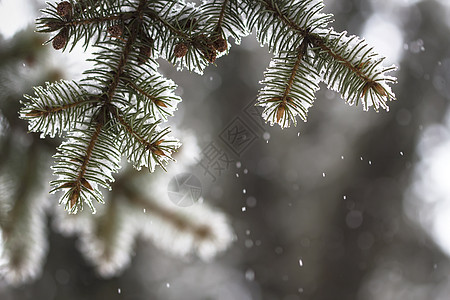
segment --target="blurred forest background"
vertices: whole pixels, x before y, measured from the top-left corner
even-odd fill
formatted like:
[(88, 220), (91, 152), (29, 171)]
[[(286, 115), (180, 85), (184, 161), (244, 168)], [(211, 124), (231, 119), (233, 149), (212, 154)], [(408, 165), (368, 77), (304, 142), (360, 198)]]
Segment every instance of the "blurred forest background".
[[(178, 92), (183, 98), (171, 123), (196, 135), (200, 149), (206, 149), (212, 141), (235, 161), (214, 180), (197, 165), (190, 170), (201, 182), (204, 200), (227, 214), (236, 236), (231, 247), (211, 262), (175, 257), (146, 241), (138, 240), (130, 266), (121, 275), (103, 280), (77, 250), (77, 237), (67, 238), (52, 230), (53, 217), (47, 217), (49, 246), (41, 276), (37, 280), (18, 286), (11, 286), (0, 280), (0, 299), (165, 299), (262, 299), (273, 300), (324, 299), (398, 300), (448, 299), (450, 291), (450, 116), (448, 109), (450, 89), (450, 3), (445, 0), (324, 0), (327, 12), (335, 14), (334, 29), (365, 37), (391, 63), (398, 65), (398, 84), (393, 87), (398, 100), (391, 103), (389, 112), (362, 111), (362, 107), (348, 107), (340, 97), (323, 86), (308, 117), (308, 122), (286, 130), (257, 123), (250, 109), (271, 56), (252, 36), (245, 38), (240, 46), (233, 45), (229, 54), (217, 60), (217, 67), (209, 66), (203, 76), (177, 71), (165, 62), (160, 62), (164, 74), (180, 85)], [(32, 193), (46, 195), (52, 157), (59, 142), (49, 138), (41, 140), (37, 134), (26, 135), (27, 123), (17, 117), (23, 93), (32, 93), (32, 87), (60, 78), (75, 79), (76, 60), (83, 57), (75, 52), (68, 63), (49, 46), (40, 46), (46, 37), (34, 34), (33, 19), (39, 16), (38, 9), (44, 5), (43, 1), (16, 1), (21, 7), (14, 12), (5, 8), (9, 1), (2, 0), (0, 4), (1, 15), (0, 66), (0, 166), (2, 173), (17, 173), (19, 184), (27, 183)], [(237, 115), (255, 138), (240, 154), (230, 151), (221, 139)], [(57, 198), (49, 195), (39, 206), (43, 208), (57, 206)], [(0, 193), (8, 196), (8, 189), (2, 189)], [(41, 209), (36, 209), (36, 214), (46, 213)]]

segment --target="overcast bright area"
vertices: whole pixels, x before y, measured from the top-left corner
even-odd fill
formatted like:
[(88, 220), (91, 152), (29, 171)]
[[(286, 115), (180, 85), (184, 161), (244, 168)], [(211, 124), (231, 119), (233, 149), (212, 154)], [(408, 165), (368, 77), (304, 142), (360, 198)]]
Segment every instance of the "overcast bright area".
[[(49, 218), (49, 246), (42, 274), (37, 280), (22, 286), (9, 286), (0, 279), (0, 299), (273, 299), (288, 300), (311, 299), (406, 300), (447, 300), (450, 293), (450, 114), (448, 102), (450, 98), (450, 0), (324, 0), (326, 11), (334, 14), (333, 28), (363, 37), (381, 54), (386, 56), (386, 65), (396, 64), (398, 83), (393, 88), (398, 100), (391, 103), (389, 112), (363, 111), (361, 106), (348, 106), (339, 96), (322, 85), (313, 108), (308, 112), (308, 122), (283, 130), (276, 126), (259, 126), (245, 110), (257, 94), (260, 81), (271, 57), (266, 48), (261, 48), (252, 35), (245, 38), (239, 46), (233, 44), (229, 54), (217, 60), (217, 66), (208, 67), (203, 76), (178, 71), (167, 63), (160, 60), (162, 73), (180, 86), (176, 92), (184, 98), (170, 123), (184, 133), (178, 138), (196, 139), (199, 149), (204, 149), (213, 141), (219, 141), (222, 132), (238, 116), (252, 128), (256, 139), (214, 182), (195, 166), (188, 170), (199, 178), (203, 190), (202, 199), (226, 214), (236, 237), (230, 248), (210, 262), (174, 256), (147, 241), (138, 241), (129, 267), (121, 275), (106, 279), (99, 277), (78, 251), (76, 237), (67, 238), (53, 231), (55, 216)], [(32, 85), (42, 85), (41, 70), (57, 70), (64, 79), (80, 79), (83, 71), (91, 65), (84, 60), (91, 55), (76, 47), (73, 53), (57, 53), (47, 44), (47, 52), (36, 62), (23, 61), (12, 67), (0, 69), (0, 144), (9, 130), (26, 131), (26, 121), (9, 122), (19, 114), (4, 103), (14, 98), (19, 102), (23, 93), (31, 93)], [(45, 1), (31, 0), (0, 0), (0, 54), (23, 30), (34, 31), (33, 23)], [(49, 164), (44, 167), (49, 170), (54, 149), (46, 148)], [(50, 198), (48, 206), (57, 206), (56, 198)]]

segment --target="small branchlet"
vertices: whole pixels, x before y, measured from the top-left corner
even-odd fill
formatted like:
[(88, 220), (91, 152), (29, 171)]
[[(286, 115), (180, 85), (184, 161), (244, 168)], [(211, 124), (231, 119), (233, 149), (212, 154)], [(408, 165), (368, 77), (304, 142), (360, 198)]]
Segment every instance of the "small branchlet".
[(384, 89), (382, 85), (375, 81), (369, 81), (368, 83), (367, 81), (362, 90), (361, 98), (365, 97), (366, 93), (371, 89), (376, 93), (382, 96), (387, 96), (386, 90)]
[(159, 147), (164, 140), (162, 139), (150, 144), (149, 150), (153, 152), (155, 154), (161, 156), (167, 156), (161, 148)]

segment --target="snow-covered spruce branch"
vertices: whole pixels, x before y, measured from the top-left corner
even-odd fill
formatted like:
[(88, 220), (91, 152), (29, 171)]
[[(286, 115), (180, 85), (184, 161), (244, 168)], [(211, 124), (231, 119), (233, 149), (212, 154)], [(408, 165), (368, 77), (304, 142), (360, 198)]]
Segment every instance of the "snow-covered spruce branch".
[[(144, 165), (153, 169), (155, 165), (167, 159), (178, 146), (177, 142), (164, 140), (152, 141), (152, 137), (161, 137), (167, 134), (167, 129), (160, 134), (156, 125), (157, 117), (149, 114), (141, 115), (137, 113), (130, 114), (137, 101), (129, 101), (130, 97), (125, 96), (126, 84), (134, 73), (128, 70), (138, 64), (139, 53), (134, 53), (134, 44), (140, 34), (142, 19), (141, 14), (146, 2), (140, 1), (134, 13), (135, 18), (130, 19), (128, 29), (121, 33), (117, 40), (113, 40), (102, 44), (103, 51), (97, 52), (96, 63), (96, 69), (86, 72), (88, 76), (83, 82), (82, 88), (93, 92), (83, 92), (91, 102), (93, 108), (83, 117), (88, 118), (81, 122), (78, 117), (72, 128), (67, 125), (54, 126), (55, 129), (69, 129), (69, 140), (60, 146), (56, 155), (57, 163), (54, 169), (59, 178), (51, 183), (54, 187), (53, 191), (66, 190), (61, 200), (72, 213), (80, 210), (85, 202), (94, 210), (92, 200), (103, 202), (99, 187), (109, 188), (108, 182), (114, 181), (110, 174), (116, 172), (119, 167), (120, 156), (118, 152), (128, 153), (129, 159), (136, 158), (136, 166)], [(47, 92), (53, 96), (45, 97), (46, 102), (52, 102), (42, 106), (40, 102), (41, 98), (36, 98), (27, 105), (22, 114), (37, 124), (56, 123), (48, 120), (56, 115), (61, 116), (63, 111), (77, 107), (86, 101), (73, 101), (73, 93), (67, 93)], [(137, 137), (136, 141), (146, 148), (136, 156), (136, 152), (139, 147), (133, 147), (129, 142), (124, 149), (115, 142), (121, 134), (120, 128), (125, 128), (126, 134)], [(123, 108), (133, 120), (140, 118), (140, 122), (126, 122), (123, 113), (118, 113)], [(164, 90), (171, 90), (174, 85), (167, 85)], [(149, 159), (140, 159), (143, 154), (148, 155)], [(41, 131), (48, 132), (47, 128), (40, 126)], [(44, 91), (40, 95), (47, 95)], [(158, 160), (158, 156), (164, 157)], [(56, 91), (61, 90), (54, 87)]]
[[(327, 28), (331, 16), (320, 13), (324, 5), (320, 0), (290, 1), (260, 0), (258, 1), (247, 1), (248, 7), (248, 27), (257, 29), (257, 37), (262, 44), (267, 44), (276, 56), (268, 69), (262, 83), (266, 86), (260, 91), (259, 100), (260, 105), (265, 106), (265, 112), (269, 122), (278, 123), (283, 127), (289, 126), (290, 122), (296, 123), (295, 118), (297, 114), (305, 121), (308, 108), (313, 102), (315, 95), (307, 90), (316, 92), (319, 81), (324, 81), (330, 89), (338, 91), (348, 104), (358, 104), (361, 98), (365, 110), (372, 105), (377, 111), (381, 107), (388, 110), (387, 101), (396, 99), (388, 84), (395, 83), (396, 78), (385, 75), (385, 73), (395, 70), (395, 67), (382, 67), (383, 58), (376, 54), (370, 46), (364, 41), (355, 36), (348, 37), (345, 32), (338, 33), (331, 29)], [(307, 68), (311, 66), (311, 72), (298, 72), (300, 63)], [(302, 89), (296, 90), (291, 89), (295, 83)], [(277, 95), (272, 95), (275, 89), (281, 92)], [(277, 74), (275, 80), (272, 74)], [(280, 54), (284, 59), (280, 60)]]
[(96, 43), (102, 40), (107, 34), (107, 28), (112, 28), (115, 24), (123, 22), (133, 17), (133, 13), (122, 13), (128, 2), (115, 1), (111, 0), (106, 1), (88, 0), (80, 1), (64, 1), (56, 5), (49, 3), (49, 7), (43, 10), (44, 16), (37, 20), (37, 28), (38, 32), (58, 32), (50, 41), (55, 49), (64, 49), (68, 46), (69, 38), (72, 42), (72, 49), (78, 42), (83, 40), (85, 47), (92, 43)]
[[(2, 211), (2, 217), (0, 220), (0, 278), (5, 280), (10, 284), (16, 285), (36, 277), (41, 274), (47, 247), (45, 221), (46, 214), (45, 210), (47, 206), (46, 193), (42, 191), (41, 186), (42, 185), (41, 178), (45, 180), (46, 176), (43, 176), (41, 163), (43, 156), (35, 140), (31, 145), (22, 154), (26, 159), (23, 168), (19, 168), (18, 173), (11, 178), (0, 177), (0, 204)], [(9, 172), (7, 176), (11, 176), (13, 172)]]
[[(202, 73), (205, 67), (230, 50), (230, 36), (238, 43), (242, 37), (255, 30), (258, 41), (275, 54), (267, 70), (258, 96), (259, 104), (265, 107), (262, 117), (268, 122), (285, 127), (296, 123), (297, 116), (306, 121), (308, 109), (312, 106), (320, 83), (325, 82), (329, 88), (338, 91), (349, 105), (362, 102), (365, 110), (369, 107), (388, 109), (387, 102), (396, 98), (389, 87), (396, 79), (385, 74), (396, 69), (382, 66), (382, 59), (363, 39), (336, 32), (328, 26), (332, 15), (322, 13), (323, 0), (204, 0), (200, 6), (180, 0), (131, 1), (111, 0), (85, 0), (80, 1), (63, 1), (45, 8), (43, 17), (38, 20), (38, 31), (56, 33), (50, 40), (55, 49), (70, 50), (80, 41), (86, 46), (92, 45), (99, 49), (94, 58), (95, 67), (85, 72), (86, 78), (79, 83), (64, 81), (37, 88), (34, 97), (29, 96), (21, 115), (30, 122), (29, 129), (47, 135), (63, 135), (68, 139), (59, 148), (54, 169), (59, 178), (52, 182), (55, 191), (65, 191), (61, 201), (72, 212), (77, 212), (85, 201), (93, 210), (92, 200), (104, 201), (98, 187), (109, 187), (109, 182), (113, 181), (112, 173), (117, 172), (121, 155), (125, 155), (138, 168), (144, 166), (153, 171), (156, 165), (164, 166), (180, 144), (175, 139), (166, 137), (168, 129), (159, 129), (159, 125), (172, 115), (180, 98), (174, 94), (175, 84), (158, 73), (156, 59), (161, 56), (179, 68)], [(126, 137), (118, 142), (117, 136)]]
[(55, 210), (55, 220), (56, 230), (66, 235), (78, 235), (80, 250), (85, 257), (95, 268), (100, 275), (107, 277), (116, 275), (125, 269), (131, 260), (134, 246), (136, 239), (151, 241), (164, 252), (180, 256), (195, 256), (206, 261), (227, 248), (235, 238), (226, 216), (203, 203), (199, 203), (187, 208), (178, 207), (155, 192), (155, 188), (138, 188), (135, 181), (138, 173), (133, 170), (129, 169), (122, 173), (114, 184), (115, 193), (110, 194), (107, 204), (99, 209), (97, 215), (88, 215), (82, 212), (75, 215), (68, 215)]
[(218, 253), (225, 250), (235, 238), (226, 216), (222, 213), (214, 210), (204, 203), (197, 203), (190, 207), (178, 207), (167, 201), (159, 201), (153, 197), (137, 192), (137, 189), (125, 188), (124, 193), (134, 208), (146, 213), (139, 215), (139, 231), (143, 237), (152, 240), (159, 247), (170, 253), (183, 256), (188, 254), (195, 255), (205, 260), (209, 260)]
[(307, 46), (304, 40), (294, 56), (289, 53), (282, 53), (272, 59), (269, 69), (265, 73), (264, 87), (260, 92), (259, 99), (259, 104), (265, 106), (263, 113), (263, 117), (273, 124), (278, 123), (283, 127), (289, 126), (291, 122), (295, 124), (297, 115), (306, 120), (308, 108), (312, 106), (315, 97), (315, 93), (319, 88), (319, 84), (321, 79), (319, 74), (308, 62), (312, 57), (307, 58)]

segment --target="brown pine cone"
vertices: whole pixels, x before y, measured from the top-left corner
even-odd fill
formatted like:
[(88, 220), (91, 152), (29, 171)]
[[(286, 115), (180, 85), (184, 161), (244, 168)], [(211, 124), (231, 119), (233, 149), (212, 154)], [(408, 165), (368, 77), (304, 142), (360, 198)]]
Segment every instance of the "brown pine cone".
[(222, 52), (226, 51), (228, 47), (227, 42), (223, 37), (220, 36), (214, 40), (213, 45), (216, 50), (220, 52)]
[(204, 56), (208, 62), (213, 63), (214, 63), (217, 55), (215, 47), (211, 44), (206, 45), (206, 47), (207, 48), (201, 49), (201, 50)]
[(58, 15), (63, 17), (66, 16), (70, 16), (72, 13), (72, 5), (71, 3), (67, 1), (63, 1), (63, 2), (58, 3), (56, 10)]
[(174, 55), (179, 58), (179, 57), (183, 57), (187, 54), (188, 50), (188, 46), (185, 44), (181, 42), (176, 45), (174, 49)]
[(114, 25), (107, 28), (107, 30), (108, 34), (113, 37), (118, 37), (122, 36), (123, 32), (123, 30), (121, 26), (117, 25)]
[(52, 45), (55, 50), (59, 50), (65, 47), (66, 43), (67, 43), (68, 37), (67, 30), (62, 29), (56, 36), (55, 36), (52, 42)]

